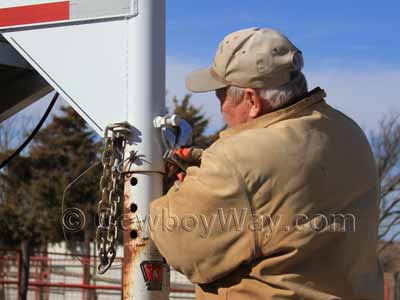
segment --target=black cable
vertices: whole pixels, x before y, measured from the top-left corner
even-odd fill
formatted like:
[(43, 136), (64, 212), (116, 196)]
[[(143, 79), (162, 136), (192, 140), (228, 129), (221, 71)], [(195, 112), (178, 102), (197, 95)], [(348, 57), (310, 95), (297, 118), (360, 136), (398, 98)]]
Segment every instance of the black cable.
[(21, 146), (10, 156), (0, 164), (0, 170), (7, 165), (13, 159), (23, 151), (26, 146), (30, 143), (35, 135), (36, 135), (43, 125), (54, 106), (60, 94), (56, 92), (48, 107), (46, 111), (37, 125), (32, 132)]

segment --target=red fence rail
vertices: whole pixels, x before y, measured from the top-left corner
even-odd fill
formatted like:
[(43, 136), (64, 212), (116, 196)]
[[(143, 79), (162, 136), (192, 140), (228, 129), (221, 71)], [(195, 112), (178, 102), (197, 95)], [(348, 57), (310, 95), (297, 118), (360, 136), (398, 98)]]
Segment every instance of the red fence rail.
[[(104, 275), (99, 276), (96, 271), (98, 259), (92, 256), (75, 255), (66, 253), (40, 252), (36, 252), (30, 258), (30, 266), (28, 290), (28, 300), (35, 300), (120, 300), (122, 293), (122, 257), (115, 258), (114, 266)], [(19, 285), (21, 276), (20, 274), (21, 256), (19, 251), (9, 250), (0, 250), (0, 300), (6, 300), (17, 299)], [(175, 272), (171, 272), (171, 290), (170, 299), (194, 299), (194, 288), (185, 278)]]
[[(97, 258), (95, 257), (68, 254), (64, 253), (36, 253), (30, 257), (30, 266), (28, 290), (28, 299), (37, 300), (73, 300), (106, 300), (121, 299), (121, 268), (112, 269), (107, 277), (100, 277), (96, 275)], [(17, 299), (20, 277), (21, 264), (19, 251), (0, 251), (0, 299)], [(115, 263), (121, 265), (122, 259), (117, 257)]]

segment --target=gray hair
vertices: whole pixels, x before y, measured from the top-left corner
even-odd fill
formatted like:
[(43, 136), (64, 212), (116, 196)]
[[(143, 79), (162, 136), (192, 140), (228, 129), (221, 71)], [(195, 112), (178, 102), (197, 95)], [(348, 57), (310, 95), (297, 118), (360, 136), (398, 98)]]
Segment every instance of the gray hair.
[[(292, 99), (300, 96), (308, 92), (307, 80), (302, 72), (298, 72), (297, 76), (292, 80), (286, 84), (276, 88), (268, 89), (255, 89), (263, 99), (269, 103), (273, 110), (277, 110), (289, 104)], [(233, 86), (229, 86), (227, 90), (227, 94), (234, 99), (234, 100), (238, 105), (242, 100), (244, 95), (245, 89), (240, 87)]]

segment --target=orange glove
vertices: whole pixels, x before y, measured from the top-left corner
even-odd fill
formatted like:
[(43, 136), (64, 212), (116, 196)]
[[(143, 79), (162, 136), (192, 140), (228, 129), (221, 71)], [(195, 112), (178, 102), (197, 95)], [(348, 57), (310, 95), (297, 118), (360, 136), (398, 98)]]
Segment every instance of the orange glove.
[[(182, 148), (175, 150), (173, 153), (179, 160), (184, 162), (186, 160), (190, 157), (191, 148)], [(176, 175), (179, 181), (183, 182), (185, 175), (186, 175), (185, 172), (180, 172), (176, 174)]]
[(202, 152), (203, 150), (199, 148), (195, 148), (193, 147), (191, 148), (181, 148), (174, 151), (173, 154), (172, 160), (183, 170), (183, 172), (179, 172), (176, 176), (177, 176), (178, 180), (183, 181), (184, 178), (186, 174), (185, 173), (187, 167), (196, 165), (199, 166), (200, 164)]
[(175, 156), (176, 154), (180, 159), (185, 160), (189, 158), (190, 156), (190, 155), (192, 148), (182, 148), (178, 149), (173, 152)]

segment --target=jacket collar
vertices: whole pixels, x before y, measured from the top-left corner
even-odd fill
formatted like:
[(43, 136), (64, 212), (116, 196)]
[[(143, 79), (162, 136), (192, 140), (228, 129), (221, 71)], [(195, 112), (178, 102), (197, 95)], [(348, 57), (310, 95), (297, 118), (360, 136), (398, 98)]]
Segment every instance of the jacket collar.
[(251, 129), (267, 127), (279, 121), (289, 118), (299, 112), (316, 103), (323, 101), (326, 94), (324, 90), (318, 87), (297, 99), (293, 100), (291, 105), (261, 116), (257, 118), (240, 125), (225, 130), (219, 133), (219, 137), (224, 138), (238, 133), (248, 129)]

